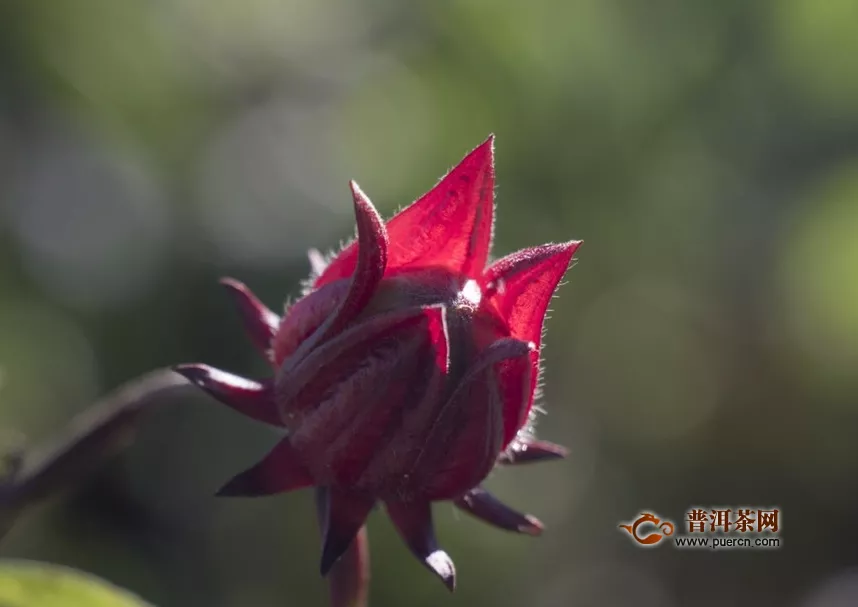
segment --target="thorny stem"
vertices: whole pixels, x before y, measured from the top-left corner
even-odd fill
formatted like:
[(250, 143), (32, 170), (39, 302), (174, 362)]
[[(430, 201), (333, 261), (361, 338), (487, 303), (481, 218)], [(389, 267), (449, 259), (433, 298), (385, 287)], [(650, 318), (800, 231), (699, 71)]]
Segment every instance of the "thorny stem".
[[(14, 451), (0, 455), (0, 541), (4, 537), (21, 513), (28, 507), (60, 491), (72, 482), (90, 472), (106, 459), (131, 443), (141, 414), (145, 411), (166, 402), (166, 397), (178, 389), (189, 385), (186, 379), (169, 369), (160, 369), (130, 381), (96, 402), (72, 420), (59, 436), (33, 448)], [(369, 572), (368, 541), (364, 526), (348, 550), (329, 574), (331, 607), (366, 607)], [(321, 508), (325, 495), (325, 489), (317, 489), (317, 502), (320, 506), (320, 525), (324, 525)]]

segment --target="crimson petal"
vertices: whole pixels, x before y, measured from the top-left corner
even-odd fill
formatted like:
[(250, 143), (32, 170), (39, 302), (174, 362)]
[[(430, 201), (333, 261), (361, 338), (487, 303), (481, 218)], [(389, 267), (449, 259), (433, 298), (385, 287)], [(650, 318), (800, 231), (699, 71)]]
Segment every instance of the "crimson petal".
[(373, 317), (319, 347), (293, 368), (286, 363), (277, 378), (277, 394), (294, 444), (320, 484), (342, 484), (366, 490), (383, 476), (391, 464), (397, 465), (400, 460), (390, 457), (390, 448), (380, 449), (380, 445), (388, 441), (403, 418), (424, 395), (435, 395), (440, 391), (448, 363), (444, 307), (412, 309)]
[(259, 463), (236, 476), (217, 492), (217, 496), (242, 497), (252, 497), (276, 494), (304, 488), (314, 485), (313, 478), (301, 462), (288, 437), (279, 442)]
[(353, 180), (350, 184), (352, 191), (358, 232), (356, 265), (347, 294), (336, 310), (316, 331), (312, 336), (301, 344), (293, 356), (297, 361), (321, 343), (340, 332), (353, 319), (359, 314), (370, 300), (383, 276), (388, 262), (388, 235), (383, 221), (369, 199)]
[(506, 415), (508, 424), (505, 445), (512, 439), (512, 432), (517, 430), (526, 419), (531, 407), (538, 379), (539, 361), (539, 349), (547, 307), (562, 277), (569, 266), (575, 252), (580, 245), (580, 240), (560, 244), (552, 244), (521, 250), (498, 261), (486, 270), (482, 279), (482, 288), (489, 302), (506, 321), (512, 336), (535, 344), (536, 348), (532, 356), (532, 371), (530, 375), (529, 401), (521, 411), (509, 411)]
[(172, 367), (174, 371), (182, 375), (187, 379), (224, 404), (245, 415), (268, 424), (278, 426), (284, 426), (273, 397), (273, 388), (271, 382), (267, 381), (262, 383), (253, 381), (203, 364), (185, 364)]
[(503, 399), (503, 424), (504, 428), (502, 445), (504, 449), (513, 441), (527, 421), (532, 398), (532, 392), (534, 385), (532, 379), (538, 372), (538, 359), (539, 353), (532, 342), (529, 342), (532, 347), (528, 355), (502, 361), (496, 367), (496, 377)]
[(549, 302), (568, 267), (575, 252), (580, 245), (580, 240), (566, 243), (545, 245), (521, 250), (496, 262), (485, 271), (482, 281), (484, 291), (501, 316), (506, 319), (512, 336), (539, 345), (543, 322)]
[(436, 362), (446, 369), (448, 353), (446, 341), (444, 311), (441, 305), (423, 308), (409, 308), (376, 316), (348, 329), (334, 339), (316, 348), (300, 361), (294, 357), (287, 359), (277, 376), (275, 389), (280, 402), (289, 402), (311, 383), (326, 386), (331, 385), (332, 381), (326, 381), (325, 373), (343, 374), (343, 369), (349, 366), (353, 357), (355, 364), (365, 361), (367, 348), (389, 337), (403, 337), (411, 334), (410, 330), (425, 324), (430, 339), (437, 348)]
[[(494, 209), (494, 136), (490, 137), (472, 151), (435, 186), (411, 205), (407, 207), (387, 222), (390, 244), (388, 272), (412, 266), (437, 266), (465, 276), (477, 276), (486, 265), (491, 245)], [(317, 288), (333, 281), (351, 276), (357, 265), (357, 243), (351, 243), (335, 258), (314, 284)]]
[(515, 443), (506, 451), (499, 456), (498, 463), (502, 465), (514, 465), (532, 463), (564, 458), (568, 456), (568, 450), (563, 446), (545, 441), (535, 441), (529, 442)]
[(456, 580), (455, 566), (451, 558), (442, 550), (438, 547), (432, 520), (430, 503), (426, 501), (416, 502), (396, 502), (392, 501), (385, 504), (388, 513), (393, 523), (413, 554), (431, 571), (437, 575), (450, 591), (455, 590)]
[(471, 490), (454, 502), (457, 507), (477, 518), (496, 527), (506, 530), (536, 536), (540, 535), (544, 528), (541, 522), (531, 515), (520, 513), (507, 506), (483, 488), (478, 487)]
[(323, 510), (323, 545), (320, 569), (322, 576), (326, 575), (341, 556), (345, 553), (360, 530), (376, 501), (370, 497), (355, 493), (351, 493), (344, 489), (336, 487), (329, 487), (326, 494), (320, 493), (320, 502), (317, 506)]
[(280, 317), (270, 310), (242, 283), (231, 278), (223, 278), (219, 281), (228, 291), (238, 309), (247, 332), (256, 346), (266, 354), (271, 346), (271, 342), (277, 331), (280, 321)]

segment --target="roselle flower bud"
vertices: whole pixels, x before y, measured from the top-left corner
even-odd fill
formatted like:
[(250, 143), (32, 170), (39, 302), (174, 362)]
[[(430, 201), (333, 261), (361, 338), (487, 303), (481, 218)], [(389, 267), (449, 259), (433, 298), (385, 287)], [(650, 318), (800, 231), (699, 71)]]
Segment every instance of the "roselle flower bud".
[(244, 285), (229, 279), (222, 281), (236, 301), (252, 340), (270, 358), (275, 377), (258, 383), (201, 365), (181, 365), (176, 370), (230, 407), (263, 422), (284, 428), (287, 434), (261, 462), (235, 477), (221, 490), (220, 495), (267, 495), (313, 486), (320, 488), (324, 538), (321, 570), (324, 575), (349, 546), (375, 504), (381, 502), (413, 554), (453, 588), (455, 575), (451, 559), (436, 546), (430, 508), (433, 501), (450, 500), (467, 512), (501, 528), (536, 535), (543, 529), (537, 519), (510, 509), (479, 486), (495, 465), (564, 457), (562, 447), (532, 440), (528, 428), (539, 371), (541, 337), (547, 305), (580, 243), (575, 241), (524, 249), (487, 266), (492, 237), (494, 204), (493, 138), (480, 145), (424, 196), (385, 223), (357, 184), (351, 183), (358, 237), (324, 267), (317, 254), (311, 256), (318, 270), (306, 295), (288, 308), (282, 320), (256, 299)]

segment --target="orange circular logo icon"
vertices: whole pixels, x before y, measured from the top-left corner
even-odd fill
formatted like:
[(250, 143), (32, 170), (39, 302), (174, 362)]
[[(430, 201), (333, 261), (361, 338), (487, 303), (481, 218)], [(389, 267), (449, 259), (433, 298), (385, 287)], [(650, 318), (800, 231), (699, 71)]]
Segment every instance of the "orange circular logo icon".
[[(654, 545), (661, 541), (665, 537), (672, 535), (675, 529), (674, 525), (671, 521), (659, 519), (654, 513), (643, 512), (635, 521), (625, 524), (620, 524), (619, 528), (623, 529), (629, 533), (636, 542), (643, 545)], [(638, 529), (644, 526), (644, 529)], [(642, 536), (640, 533), (646, 533)]]

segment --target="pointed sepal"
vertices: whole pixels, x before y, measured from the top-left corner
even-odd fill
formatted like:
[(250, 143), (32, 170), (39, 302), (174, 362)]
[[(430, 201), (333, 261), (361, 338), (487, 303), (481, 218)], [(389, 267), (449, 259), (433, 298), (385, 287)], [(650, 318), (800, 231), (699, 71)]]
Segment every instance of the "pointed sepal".
[[(390, 239), (388, 270), (392, 272), (410, 267), (443, 267), (454, 273), (477, 277), (486, 265), (492, 241), (494, 206), (494, 136), (490, 137), (472, 151), (435, 186), (411, 205), (407, 207), (386, 223)], [(315, 283), (316, 287), (352, 275), (357, 264), (357, 245), (353, 243), (344, 249), (331, 263)]]
[(174, 366), (173, 370), (224, 404), (244, 415), (271, 425), (279, 426), (283, 425), (274, 400), (272, 384), (268, 382), (257, 382), (202, 364), (185, 364)]
[(500, 317), (506, 319), (512, 336), (539, 345), (545, 316), (549, 302), (581, 242), (571, 241), (566, 243), (545, 245), (521, 250), (496, 262), (484, 272), (482, 283), (483, 292), (498, 312)]
[(395, 501), (385, 502), (386, 509), (394, 525), (410, 550), (421, 562), (424, 566), (435, 574), (445, 585), (451, 591), (455, 590), (456, 580), (456, 575), (454, 563), (447, 553), (439, 548), (435, 535), (431, 512), (431, 507), (428, 501), (407, 502)]
[(247, 286), (240, 282), (231, 278), (223, 278), (219, 281), (227, 290), (234, 302), (242, 319), (245, 329), (256, 347), (266, 354), (271, 347), (271, 343), (277, 331), (280, 321), (279, 316), (266, 307), (250, 290)]
[(347, 550), (362, 527), (375, 503), (373, 498), (337, 487), (329, 487), (324, 502), (318, 506), (325, 509), (323, 520), (323, 544), (320, 571), (322, 576), (326, 575)]
[(383, 221), (369, 199), (353, 180), (350, 184), (352, 190), (358, 235), (357, 242), (358, 247), (356, 264), (347, 293), (333, 314), (303, 343), (299, 347), (294, 356), (299, 359), (325, 341), (341, 332), (364, 308), (371, 298), (383, 277), (388, 259), (388, 235)]
[(217, 496), (236, 497), (253, 497), (271, 495), (300, 489), (312, 486), (314, 482), (310, 473), (302, 463), (297, 453), (292, 446), (288, 437), (281, 440), (260, 462), (236, 476), (218, 491)]
[[(360, 529), (343, 555), (332, 567), (327, 576), (329, 588), (330, 607), (365, 607), (367, 604), (370, 573), (368, 535), (365, 524)], [(330, 492), (329, 487), (317, 487), (315, 491), (315, 500), (318, 519), (323, 532), (329, 506)]]
[(568, 449), (560, 445), (545, 441), (534, 440), (529, 442), (513, 442), (506, 451), (502, 452), (498, 459), (498, 463), (502, 465), (515, 465), (533, 463), (562, 459), (568, 456)]
[[(533, 343), (535, 348), (531, 356), (531, 370), (529, 374), (529, 396), (525, 405), (520, 408), (514, 407), (505, 412), (506, 428), (504, 447), (511, 442), (517, 432), (528, 419), (539, 376), (539, 353), (544, 321), (549, 303), (561, 279), (570, 265), (573, 256), (581, 241), (571, 241), (566, 243), (545, 245), (522, 250), (500, 260), (487, 269), (483, 276), (481, 286), (490, 306), (494, 307), (500, 317), (506, 320), (509, 332), (513, 337)], [(518, 383), (521, 371), (516, 369), (511, 371), (506, 380), (513, 386)]]
[(457, 507), (471, 515), (489, 524), (504, 530), (536, 536), (541, 535), (544, 529), (542, 523), (531, 515), (518, 512), (507, 506), (483, 488), (477, 486), (453, 502)]

